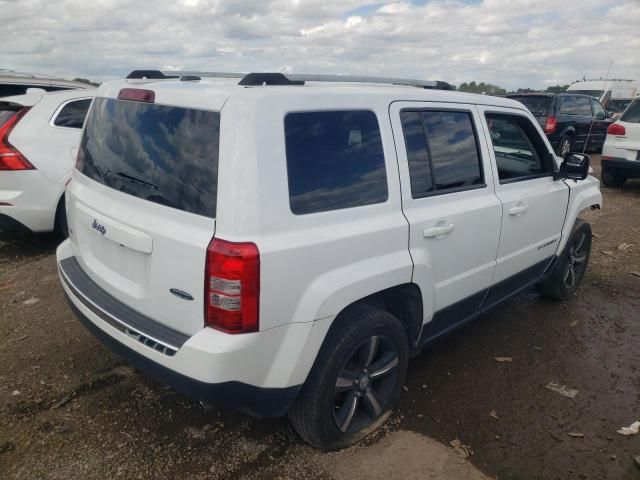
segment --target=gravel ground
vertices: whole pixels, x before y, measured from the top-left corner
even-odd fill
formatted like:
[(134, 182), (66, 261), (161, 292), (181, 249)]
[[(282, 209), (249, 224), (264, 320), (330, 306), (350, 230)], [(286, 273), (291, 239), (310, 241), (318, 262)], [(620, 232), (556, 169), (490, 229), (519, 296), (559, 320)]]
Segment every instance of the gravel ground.
[[(75, 320), (64, 301), (55, 270), (55, 239), (45, 236), (0, 239), (0, 478), (192, 478), (283, 478), (356, 479), (360, 478), (515, 479), (640, 479), (634, 457), (640, 455), (640, 436), (622, 436), (615, 431), (640, 419), (640, 278), (630, 272), (640, 272), (640, 182), (635, 180), (621, 189), (604, 188), (604, 211), (584, 214), (594, 231), (592, 260), (583, 285), (575, 297), (565, 303), (550, 302), (531, 292), (524, 293), (458, 333), (443, 340), (412, 361), (402, 401), (384, 428), (354, 447), (326, 455), (303, 445), (284, 419), (257, 420), (235, 412), (218, 410), (201, 413), (196, 403), (143, 376), (103, 347)], [(578, 391), (571, 399), (545, 387), (552, 382)], [(449, 444), (457, 439), (472, 455), (461, 461)], [(594, 168), (599, 175), (598, 156), (594, 156)], [(511, 361), (496, 362), (495, 357), (509, 357)]]

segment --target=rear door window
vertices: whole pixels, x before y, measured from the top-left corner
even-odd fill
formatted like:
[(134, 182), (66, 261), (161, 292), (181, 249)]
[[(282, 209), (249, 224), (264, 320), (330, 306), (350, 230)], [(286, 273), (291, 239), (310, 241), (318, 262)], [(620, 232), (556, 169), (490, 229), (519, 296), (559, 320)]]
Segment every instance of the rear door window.
[(577, 114), (583, 116), (592, 116), (592, 113), (590, 99), (586, 97), (576, 97), (575, 100), (576, 104)]
[(640, 123), (640, 100), (634, 100), (629, 106), (620, 117), (620, 120), (625, 122), (632, 123)]
[(219, 112), (97, 97), (87, 118), (79, 153), (77, 167), (84, 175), (111, 188), (142, 199), (184, 211), (214, 218), (216, 212), (220, 117)]
[(476, 134), (473, 124), (471, 113), (467, 111), (404, 110), (400, 113), (407, 153), (411, 183), (412, 197), (416, 198), (432, 194), (456, 191), (483, 186), (484, 182)]
[(562, 96), (560, 98), (559, 113), (564, 114), (569, 114), (573, 115), (577, 114), (577, 108), (575, 102), (575, 97), (569, 96)]
[(317, 111), (290, 113), (285, 116), (285, 137), (290, 207), (293, 213), (299, 215), (362, 206), (385, 202), (388, 197), (386, 169), (380, 131), (376, 115), (370, 111), (357, 110), (353, 111)]
[(54, 119), (54, 125), (62, 127), (81, 129), (83, 127), (84, 121), (91, 103), (91, 99), (83, 99), (81, 100), (71, 101), (65, 104)]

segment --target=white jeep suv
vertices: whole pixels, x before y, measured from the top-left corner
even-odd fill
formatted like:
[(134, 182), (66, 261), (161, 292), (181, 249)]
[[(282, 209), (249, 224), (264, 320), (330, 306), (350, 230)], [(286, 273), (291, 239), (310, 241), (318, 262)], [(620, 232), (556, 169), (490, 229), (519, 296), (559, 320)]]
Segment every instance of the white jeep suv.
[(401, 392), (409, 359), (432, 342), (522, 290), (535, 285), (548, 296), (564, 300), (575, 292), (586, 270), (591, 244), (590, 226), (577, 218), (581, 210), (602, 205), (598, 180), (588, 175), (589, 157), (577, 154), (560, 163), (536, 120), (521, 103), (501, 98), (430, 89), (429, 82), (391, 80), (389, 84), (369, 83), (303, 75), (251, 74), (240, 80), (188, 76), (179, 79), (111, 82), (101, 86), (86, 121), (77, 166), (66, 192), (70, 238), (57, 249), (61, 281), (72, 309), (91, 332), (139, 368), (199, 400), (269, 417), (288, 413), (295, 429), (309, 443), (325, 450), (351, 444), (383, 423)]

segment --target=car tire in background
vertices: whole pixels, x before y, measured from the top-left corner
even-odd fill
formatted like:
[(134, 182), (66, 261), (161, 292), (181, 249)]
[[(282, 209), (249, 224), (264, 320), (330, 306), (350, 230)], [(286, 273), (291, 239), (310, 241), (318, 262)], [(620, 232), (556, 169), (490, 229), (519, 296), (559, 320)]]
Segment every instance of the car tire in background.
[(56, 209), (54, 224), (54, 234), (63, 239), (68, 238), (68, 226), (66, 214), (65, 199), (64, 193), (60, 200)]
[(558, 300), (565, 300), (575, 293), (584, 277), (589, 260), (591, 250), (592, 236), (590, 224), (578, 218), (573, 227), (570, 237), (564, 250), (556, 262), (549, 277), (543, 282), (537, 285), (537, 290), (543, 295)]
[(289, 413), (291, 424), (298, 434), (309, 444), (323, 450), (335, 450), (352, 444), (379, 428), (388, 417), (400, 394), (405, 378), (409, 357), (409, 342), (403, 325), (397, 318), (387, 312), (366, 304), (358, 304), (346, 309), (336, 320), (325, 340), (309, 375)]
[(563, 157), (563, 158), (573, 151), (574, 144), (573, 139), (570, 135), (563, 135), (558, 145), (557, 150), (557, 155)]
[(611, 187), (620, 187), (624, 185), (627, 179), (624, 175), (621, 175), (610, 170), (606, 168), (602, 168), (602, 180), (605, 185)]

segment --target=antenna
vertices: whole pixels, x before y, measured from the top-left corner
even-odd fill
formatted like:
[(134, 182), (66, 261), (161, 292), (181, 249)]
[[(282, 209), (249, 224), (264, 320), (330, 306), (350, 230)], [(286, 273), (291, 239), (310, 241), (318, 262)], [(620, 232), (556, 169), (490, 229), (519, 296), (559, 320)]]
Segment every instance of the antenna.
[[(603, 81), (603, 83), (602, 94), (604, 95), (609, 75), (613, 62), (613, 60), (610, 60), (610, 63), (607, 72)], [(589, 130), (587, 138), (583, 146), (582, 154), (584, 154), (591, 135), (594, 120), (592, 119)], [(600, 98), (602, 98), (602, 95), (601, 96)]]

